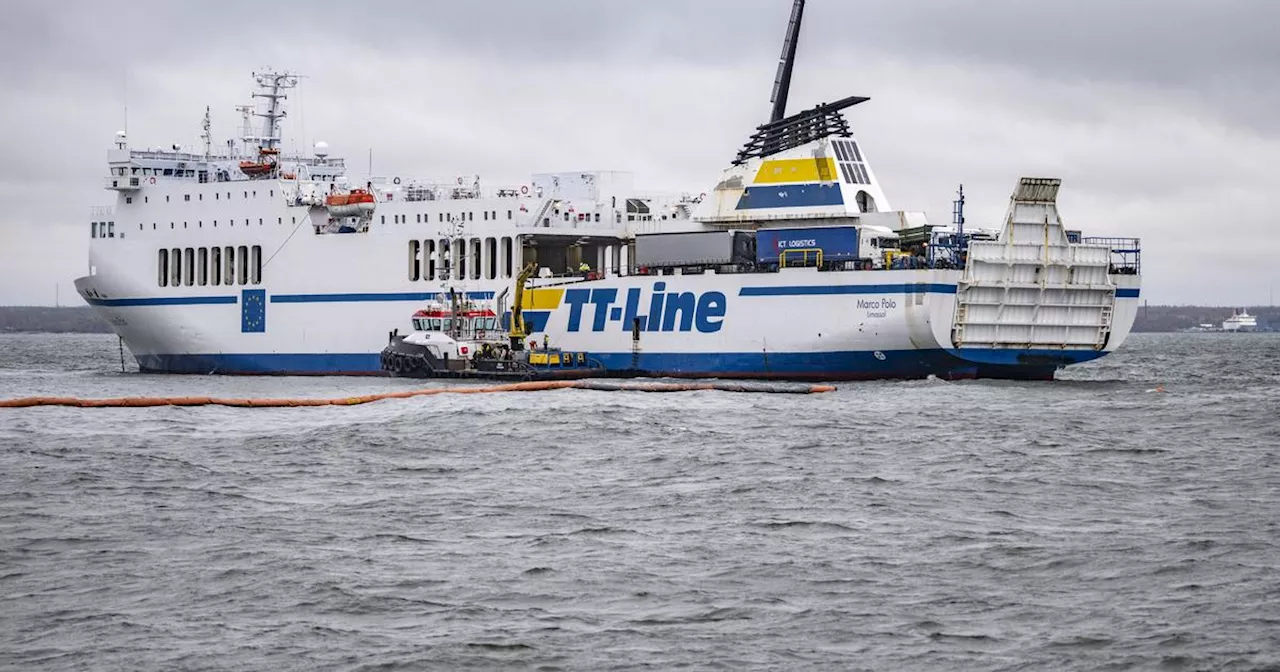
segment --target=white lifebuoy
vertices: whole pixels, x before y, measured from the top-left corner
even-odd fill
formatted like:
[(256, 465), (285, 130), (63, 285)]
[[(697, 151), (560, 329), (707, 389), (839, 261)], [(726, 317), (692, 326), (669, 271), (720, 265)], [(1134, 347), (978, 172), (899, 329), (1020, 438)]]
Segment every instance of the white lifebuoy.
[(703, 193), (701, 193), (699, 197), (699, 201), (705, 200), (705, 199), (707, 195), (704, 191)]
[(526, 195), (529, 193), (529, 189), (527, 185), (522, 185), (520, 189), (520, 191), (522, 195)]
[(398, 185), (402, 184), (401, 183), (401, 178), (397, 177), (396, 177), (394, 178), (393, 179), (393, 184)]
[(457, 180), (457, 184), (459, 185), (463, 185), (464, 183), (464, 178), (460, 177), (458, 177)]
[(151, 177), (149, 181), (149, 183), (153, 185), (156, 184), (156, 179), (155, 177)]

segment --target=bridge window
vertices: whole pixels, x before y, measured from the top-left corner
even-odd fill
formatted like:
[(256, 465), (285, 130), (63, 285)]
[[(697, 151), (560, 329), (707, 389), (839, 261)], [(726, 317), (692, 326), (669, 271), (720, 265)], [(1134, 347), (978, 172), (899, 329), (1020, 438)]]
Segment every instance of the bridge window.
[(158, 252), (158, 285), (164, 287), (168, 285), (168, 279), (169, 275), (168, 266), (168, 249), (160, 249)]

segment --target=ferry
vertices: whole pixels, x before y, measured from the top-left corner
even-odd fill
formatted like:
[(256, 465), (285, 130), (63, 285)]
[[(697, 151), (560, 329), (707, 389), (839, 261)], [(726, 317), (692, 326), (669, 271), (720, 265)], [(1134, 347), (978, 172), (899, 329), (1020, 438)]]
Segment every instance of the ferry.
[(257, 106), (240, 106), (243, 124), (239, 137), (214, 150), (208, 108), (203, 119), (203, 149), (136, 149), (123, 131), (115, 136), (104, 184), (116, 204), (91, 212), (89, 264), (76, 290), (109, 322), (145, 372), (249, 374), (385, 374), (387, 337), (427, 304), (453, 297), (493, 304), (494, 316), (512, 326), (507, 304), (522, 268), (536, 269), (519, 291), (527, 340), (565, 351), (589, 352), (600, 368), (650, 375), (838, 379), (945, 377), (1052, 378), (1058, 368), (1113, 353), (1127, 337), (1135, 317), (1140, 289), (1140, 242), (1134, 238), (1089, 237), (1065, 228), (1058, 214), (1059, 179), (1023, 178), (1015, 185), (1004, 222), (983, 231), (965, 227), (962, 191), (950, 227), (930, 226), (922, 213), (894, 209), (843, 112), (869, 99), (855, 95), (787, 115), (787, 100), (805, 2), (794, 0), (770, 114), (708, 189), (665, 194), (642, 191), (628, 172), (584, 171), (535, 174), (520, 184), (490, 185), (474, 175), (433, 181), (400, 176), (349, 177), (345, 163), (319, 141), (308, 155), (286, 155), (280, 143), (285, 101), (299, 78), (288, 72), (255, 73)]
[(1233, 311), (1233, 314), (1224, 321), (1221, 326), (1221, 330), (1225, 332), (1235, 332), (1244, 333), (1257, 331), (1259, 327), (1257, 317), (1248, 313), (1247, 309), (1242, 308), (1238, 311)]

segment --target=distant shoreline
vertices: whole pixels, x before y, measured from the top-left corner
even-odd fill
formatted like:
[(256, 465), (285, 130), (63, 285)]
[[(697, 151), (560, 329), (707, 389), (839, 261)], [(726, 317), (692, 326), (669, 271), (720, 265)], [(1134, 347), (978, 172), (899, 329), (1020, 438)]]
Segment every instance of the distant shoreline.
[[(91, 306), (0, 306), (0, 333), (113, 333), (109, 324), (98, 316)], [(1133, 332), (1138, 333), (1177, 333), (1202, 324), (1219, 325), (1237, 309), (1229, 307), (1203, 306), (1152, 306), (1139, 306)], [(1248, 306), (1247, 310), (1258, 317), (1260, 328), (1280, 329), (1280, 307)]]

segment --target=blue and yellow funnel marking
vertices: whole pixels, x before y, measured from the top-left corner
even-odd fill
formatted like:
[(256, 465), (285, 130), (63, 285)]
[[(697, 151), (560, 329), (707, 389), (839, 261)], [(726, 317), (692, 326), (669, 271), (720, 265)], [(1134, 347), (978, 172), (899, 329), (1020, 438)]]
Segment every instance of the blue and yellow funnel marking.
[(735, 208), (739, 210), (843, 205), (843, 196), (839, 183), (809, 183), (805, 184), (795, 184), (746, 187)]
[(773, 159), (764, 161), (753, 180), (753, 184), (770, 184), (824, 182), (833, 182), (838, 180), (835, 159), (827, 158)]

